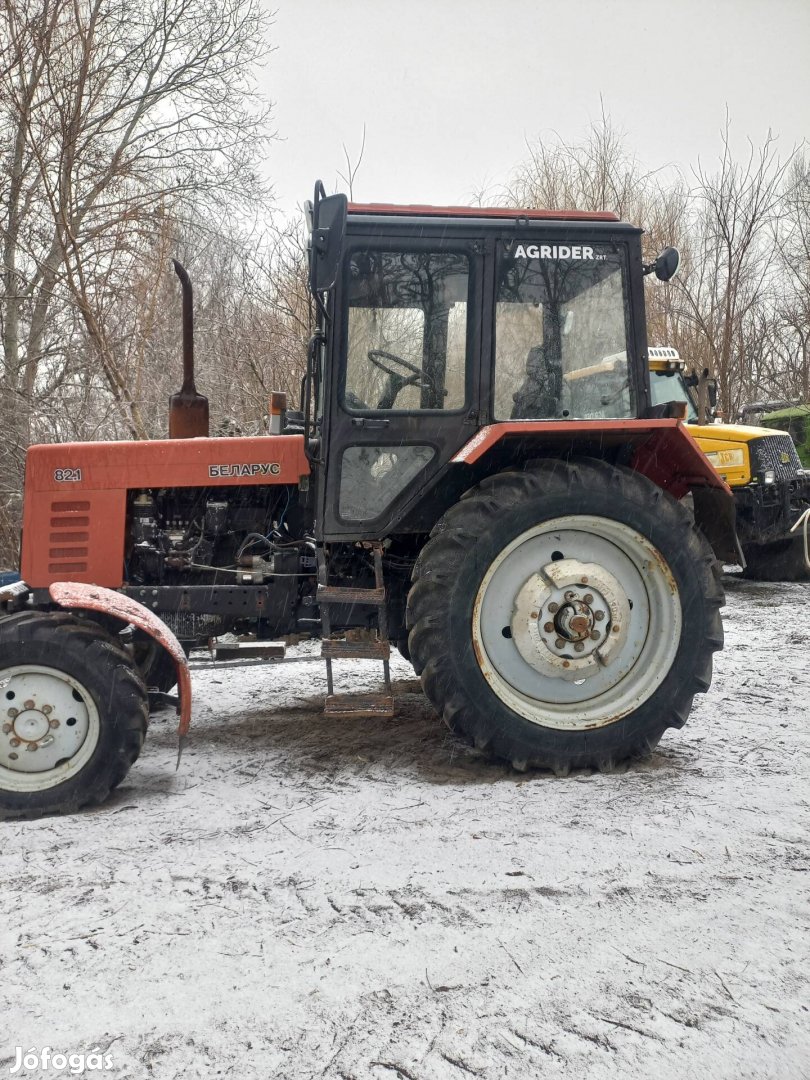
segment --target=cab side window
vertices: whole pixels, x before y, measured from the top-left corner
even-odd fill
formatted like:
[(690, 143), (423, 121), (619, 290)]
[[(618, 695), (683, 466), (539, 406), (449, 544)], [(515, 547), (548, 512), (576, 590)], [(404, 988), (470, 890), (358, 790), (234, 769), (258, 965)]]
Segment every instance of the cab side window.
[(468, 344), (469, 259), (461, 253), (377, 250), (369, 248), (355, 251), (348, 261), (348, 325), (347, 364), (341, 404), (349, 411), (379, 411), (458, 410), (464, 407)]

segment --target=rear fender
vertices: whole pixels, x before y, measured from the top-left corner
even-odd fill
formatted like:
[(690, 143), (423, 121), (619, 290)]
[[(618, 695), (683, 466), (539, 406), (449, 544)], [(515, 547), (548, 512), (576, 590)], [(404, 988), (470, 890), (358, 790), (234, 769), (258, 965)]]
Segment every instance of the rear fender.
[(151, 611), (133, 599), (113, 590), (85, 583), (67, 582), (55, 582), (49, 586), (49, 594), (56, 604), (66, 609), (96, 611), (118, 619), (124, 624), (131, 624), (150, 636), (170, 654), (175, 664), (179, 695), (178, 711), (180, 716), (178, 735), (182, 741), (190, 729), (192, 692), (188, 661), (181, 645), (169, 628)]
[(508, 440), (517, 442), (516, 451), (522, 458), (536, 450), (568, 457), (572, 455), (609, 456), (611, 450), (622, 451), (622, 458), (636, 471), (679, 500), (692, 493), (696, 523), (707, 538), (719, 560), (744, 563), (736, 534), (734, 501), (731, 489), (711, 464), (696, 441), (680, 420), (663, 418), (642, 420), (570, 421), (515, 421), (489, 425), (481, 429), (454, 457), (453, 462), (471, 465)]

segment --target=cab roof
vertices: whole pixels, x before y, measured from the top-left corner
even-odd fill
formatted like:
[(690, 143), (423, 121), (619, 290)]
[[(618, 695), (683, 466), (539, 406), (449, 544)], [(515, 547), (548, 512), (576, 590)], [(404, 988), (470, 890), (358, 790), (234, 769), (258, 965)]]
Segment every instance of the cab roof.
[(791, 407), (764, 413), (762, 420), (766, 420), (773, 421), (786, 419), (787, 420), (800, 417), (805, 418), (810, 417), (810, 403)]
[(548, 210), (507, 207), (438, 206), (417, 204), (349, 203), (347, 208), (350, 215), (377, 215), (411, 217), (444, 217), (505, 219), (514, 220), (535, 220), (620, 222), (618, 216), (608, 211)]

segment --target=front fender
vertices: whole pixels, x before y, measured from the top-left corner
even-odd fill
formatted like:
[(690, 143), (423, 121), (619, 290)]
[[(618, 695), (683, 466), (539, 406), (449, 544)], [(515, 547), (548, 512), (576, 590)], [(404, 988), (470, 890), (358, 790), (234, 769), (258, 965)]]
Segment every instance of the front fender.
[(73, 582), (54, 582), (49, 587), (49, 593), (53, 601), (62, 608), (96, 611), (115, 617), (125, 624), (132, 624), (158, 642), (173, 658), (176, 670), (179, 695), (179, 720), (178, 735), (182, 743), (190, 728), (192, 691), (188, 661), (181, 645), (170, 629), (151, 611), (130, 597), (110, 589), (89, 584)]

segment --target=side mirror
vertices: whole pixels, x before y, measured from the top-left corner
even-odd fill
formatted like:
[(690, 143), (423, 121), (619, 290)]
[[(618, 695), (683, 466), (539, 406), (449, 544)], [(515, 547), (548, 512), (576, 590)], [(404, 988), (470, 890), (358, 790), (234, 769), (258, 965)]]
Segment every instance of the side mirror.
[(310, 288), (314, 294), (330, 290), (334, 287), (341, 258), (346, 226), (347, 208), (347, 198), (343, 193), (326, 197), (322, 182), (318, 181), (315, 188), (315, 194), (312, 206), (307, 208), (307, 218), (312, 224), (310, 255)]
[(680, 262), (680, 254), (677, 248), (672, 247), (668, 247), (656, 258), (654, 262), (643, 266), (643, 271), (644, 275), (654, 272), (657, 278), (663, 282), (667, 282), (677, 273)]

